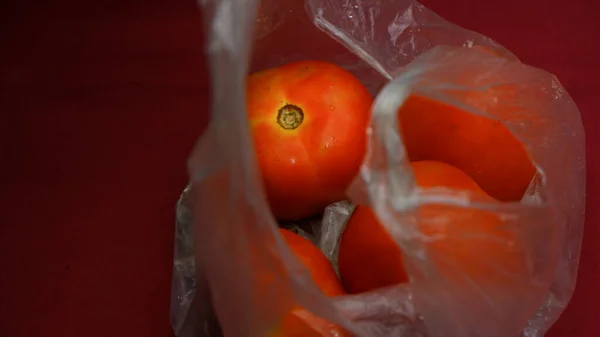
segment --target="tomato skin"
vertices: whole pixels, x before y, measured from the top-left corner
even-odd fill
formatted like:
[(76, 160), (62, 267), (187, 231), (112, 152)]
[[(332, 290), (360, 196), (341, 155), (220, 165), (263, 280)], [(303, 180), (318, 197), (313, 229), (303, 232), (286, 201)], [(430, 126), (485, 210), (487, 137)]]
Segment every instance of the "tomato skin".
[(387, 286), (408, 282), (408, 277), (404, 268), (402, 258), (402, 252), (385, 229), (379, 222), (371, 208), (363, 206), (356, 206), (341, 236), (338, 259), (338, 267), (344, 288), (349, 294), (356, 294)]
[[(511, 242), (511, 234), (500, 230), (501, 222), (494, 213), (473, 209), (432, 204), (421, 206), (418, 211), (420, 219), (419, 230), (428, 237), (443, 237), (443, 240), (434, 240), (424, 245), (429, 260), (436, 263), (440, 277), (464, 282), (465, 274), (470, 279), (479, 282), (494, 282), (498, 284), (507, 284), (511, 282), (510, 277), (505, 278), (505, 274), (519, 275), (525, 271), (525, 260), (520, 252), (508, 250), (506, 242)], [(349, 294), (361, 293), (379, 288), (407, 282), (408, 278), (403, 263), (401, 251), (370, 208), (363, 206), (357, 206), (346, 225), (340, 240), (338, 264), (340, 275), (345, 289)], [(446, 187), (470, 192), (481, 201), (497, 202), (488, 195), (465, 173), (450, 165), (433, 161), (412, 162), (416, 182), (421, 187)], [(426, 221), (421, 219), (437, 219), (452, 219), (448, 226), (438, 221)]]
[[(487, 194), (501, 201), (520, 201), (526, 191), (536, 172), (525, 148), (501, 122), (465, 111), (453, 106), (421, 96), (411, 95), (398, 111), (399, 123), (408, 157), (413, 161), (436, 160), (455, 166), (471, 177)], [(478, 102), (487, 102), (492, 100), (492, 94), (475, 92), (469, 95)]]
[(315, 283), (323, 292), (326, 296), (337, 296), (345, 294), (345, 292), (339, 281), (331, 263), (321, 251), (309, 240), (295, 233), (285, 229), (280, 229), (279, 231), (292, 251), (306, 267), (309, 271)]
[[(364, 157), (366, 146), (366, 131), (373, 99), (365, 87), (351, 73), (333, 64), (319, 61), (301, 61), (249, 75), (247, 86), (247, 103), (249, 120), (259, 167), (261, 172), (267, 197), (274, 215), (278, 220), (296, 220), (320, 213), (329, 204), (344, 199), (347, 187), (356, 175)], [(294, 129), (285, 129), (280, 123), (279, 112), (291, 106), (301, 109), (303, 116), (301, 124)]]
[[(321, 251), (308, 240), (288, 230), (280, 229), (280, 232), (292, 251), (308, 269), (315, 283), (323, 292), (326, 296), (337, 296), (344, 295), (345, 292), (330, 262)], [(285, 316), (281, 325), (274, 333), (269, 336), (274, 337), (348, 337), (347, 333), (340, 327), (317, 316), (307, 311), (300, 307), (297, 307)]]

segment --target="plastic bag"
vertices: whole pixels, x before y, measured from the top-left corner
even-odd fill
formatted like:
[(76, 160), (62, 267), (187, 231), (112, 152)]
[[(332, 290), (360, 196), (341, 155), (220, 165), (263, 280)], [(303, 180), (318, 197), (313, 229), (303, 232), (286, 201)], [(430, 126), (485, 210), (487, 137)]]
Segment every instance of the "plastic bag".
[[(571, 297), (575, 284), (583, 226), (585, 175), (583, 127), (575, 104), (553, 75), (520, 63), (514, 55), (488, 38), (450, 24), (412, 0), (307, 0), (303, 1), (200, 0), (206, 24), (208, 57), (213, 91), (210, 125), (195, 147), (189, 162), (191, 185), (183, 194), (178, 207), (171, 321), (177, 336), (269, 336), (284, 314), (297, 304), (327, 321), (338, 324), (360, 337), (416, 336), (447, 337), (486, 336), (541, 336), (556, 321)], [(249, 72), (305, 59), (325, 60), (342, 66), (354, 73), (376, 96), (368, 138), (368, 151), (360, 172), (349, 192), (353, 203), (369, 205), (404, 252), (410, 283), (363, 294), (332, 299), (323, 296), (278, 234), (259, 179), (245, 110), (245, 78)], [(412, 93), (496, 120), (510, 130), (524, 146), (538, 171), (521, 202), (491, 204), (463, 198), (452, 191), (417, 189), (397, 123), (397, 111)], [(438, 256), (429, 248), (436, 242), (452, 242), (452, 236), (432, 241), (414, 221), (426, 220), (419, 209), (430, 204), (459, 209), (471, 209), (502, 222), (495, 232), (477, 232), (477, 228), (467, 228), (459, 234), (492, 243), (508, 234), (526, 263), (526, 270), (508, 271), (491, 257), (481, 256), (479, 264), (506, 275), (506, 287), (475, 282), (467, 284), (459, 269), (451, 278), (447, 272), (453, 257)], [(335, 264), (337, 241), (353, 206), (345, 202), (329, 206), (312, 239)], [(458, 226), (461, 218), (449, 218), (447, 224)], [(222, 330), (215, 324), (215, 312)]]

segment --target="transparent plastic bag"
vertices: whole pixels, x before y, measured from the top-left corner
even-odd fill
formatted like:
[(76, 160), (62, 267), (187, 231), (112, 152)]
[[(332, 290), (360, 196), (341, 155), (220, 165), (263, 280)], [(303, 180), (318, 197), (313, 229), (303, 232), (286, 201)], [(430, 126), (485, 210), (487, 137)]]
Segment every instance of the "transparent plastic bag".
[[(583, 129), (577, 107), (555, 77), (548, 73), (520, 63), (514, 55), (490, 39), (448, 23), (414, 1), (402, 0), (280, 0), (205, 0), (200, 2), (205, 18), (208, 56), (213, 91), (210, 125), (197, 144), (189, 162), (191, 187), (186, 189), (178, 206), (171, 320), (177, 336), (271, 336), (284, 315), (297, 305), (328, 321), (340, 325), (360, 337), (417, 336), (446, 337), (487, 336), (542, 336), (557, 319), (570, 299), (575, 284), (583, 226), (585, 174)], [(361, 294), (332, 299), (323, 296), (277, 232), (260, 181), (246, 117), (245, 84), (246, 74), (296, 60), (326, 60), (350, 70), (376, 96), (368, 138), (368, 150), (359, 175), (350, 189), (351, 201), (331, 205), (309, 236), (336, 265), (338, 239), (354, 204), (369, 204), (403, 252), (410, 283)], [(405, 151), (402, 135), (397, 123), (397, 111), (413, 95), (419, 95), (496, 121), (510, 130), (523, 145), (538, 171), (521, 202), (488, 203), (447, 190), (417, 188)], [(517, 267), (503, 264), (492, 256), (474, 256), (475, 263), (485, 271), (504, 276), (501, 285), (470, 279), (440, 247), (471, 238), (482, 244), (511, 244), (524, 263)], [(423, 225), (437, 216), (426, 211), (432, 204), (449, 210), (444, 219), (448, 226), (460, 226), (464, 209), (475, 219), (493, 219), (498, 225), (491, 232), (474, 225), (465, 227), (453, 235), (432, 239)], [(216, 328), (215, 315), (222, 329)]]

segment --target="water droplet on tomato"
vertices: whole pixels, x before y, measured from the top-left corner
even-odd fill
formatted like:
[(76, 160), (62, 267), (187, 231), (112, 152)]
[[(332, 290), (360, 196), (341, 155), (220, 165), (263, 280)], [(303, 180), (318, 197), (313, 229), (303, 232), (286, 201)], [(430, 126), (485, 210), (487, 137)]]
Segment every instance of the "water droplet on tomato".
[(334, 105), (330, 105), (329, 108), (330, 111), (335, 111), (335, 109), (336, 109)]

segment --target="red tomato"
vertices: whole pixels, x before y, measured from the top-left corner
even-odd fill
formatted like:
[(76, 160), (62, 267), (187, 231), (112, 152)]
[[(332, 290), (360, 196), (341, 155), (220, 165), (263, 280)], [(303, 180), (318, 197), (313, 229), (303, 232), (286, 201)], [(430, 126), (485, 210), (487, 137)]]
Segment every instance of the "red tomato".
[[(495, 214), (480, 210), (432, 204), (419, 207), (419, 231), (432, 238), (444, 237), (424, 244), (427, 259), (438, 266), (439, 277), (461, 281), (467, 280), (483, 283), (509, 284), (511, 275), (521, 275), (526, 269), (526, 260), (518, 249), (507, 244), (513, 239), (510, 233), (502, 230), (502, 223)], [(378, 220), (370, 208), (360, 206), (355, 209), (348, 222), (340, 240), (338, 267), (343, 284), (347, 293), (359, 293), (408, 281), (407, 275), (404, 269), (401, 250)], [(481, 199), (495, 202), (470, 177), (460, 170), (450, 165), (434, 161), (412, 162), (416, 182), (421, 187), (445, 187), (467, 191)]]
[(370, 207), (356, 206), (342, 234), (340, 241), (338, 260), (338, 266), (342, 282), (346, 291), (351, 294), (360, 293), (386, 286), (407, 282), (408, 278), (402, 262), (402, 254), (400, 249), (382, 225), (378, 221)]
[(372, 98), (365, 87), (351, 73), (336, 65), (319, 61), (301, 61), (249, 75), (247, 87), (247, 99), (248, 115), (256, 153), (268, 200), (275, 218), (282, 220), (295, 220), (319, 213), (329, 204), (344, 199), (347, 187), (357, 173), (364, 156), (366, 145), (366, 127), (369, 121)]
[[(325, 257), (321, 251), (308, 240), (290, 231), (283, 229), (279, 229), (281, 233), (293, 252), (308, 269), (315, 283), (323, 292), (326, 296), (339, 296), (345, 293), (341, 284), (329, 260)], [(270, 336), (275, 337), (344, 337), (348, 336), (342, 328), (315, 315), (299, 307), (297, 307), (284, 317), (283, 324)]]
[[(501, 201), (520, 201), (536, 172), (525, 148), (501, 122), (479, 115), (468, 112), (444, 103), (420, 96), (411, 95), (399, 111), (399, 120), (407, 154), (411, 161), (433, 160), (448, 163), (465, 172), (488, 194)], [(478, 102), (492, 102), (494, 95), (486, 92), (474, 92), (469, 95)], [(502, 95), (507, 95), (508, 89), (496, 89), (503, 90)], [(504, 110), (511, 109), (507, 106)]]

